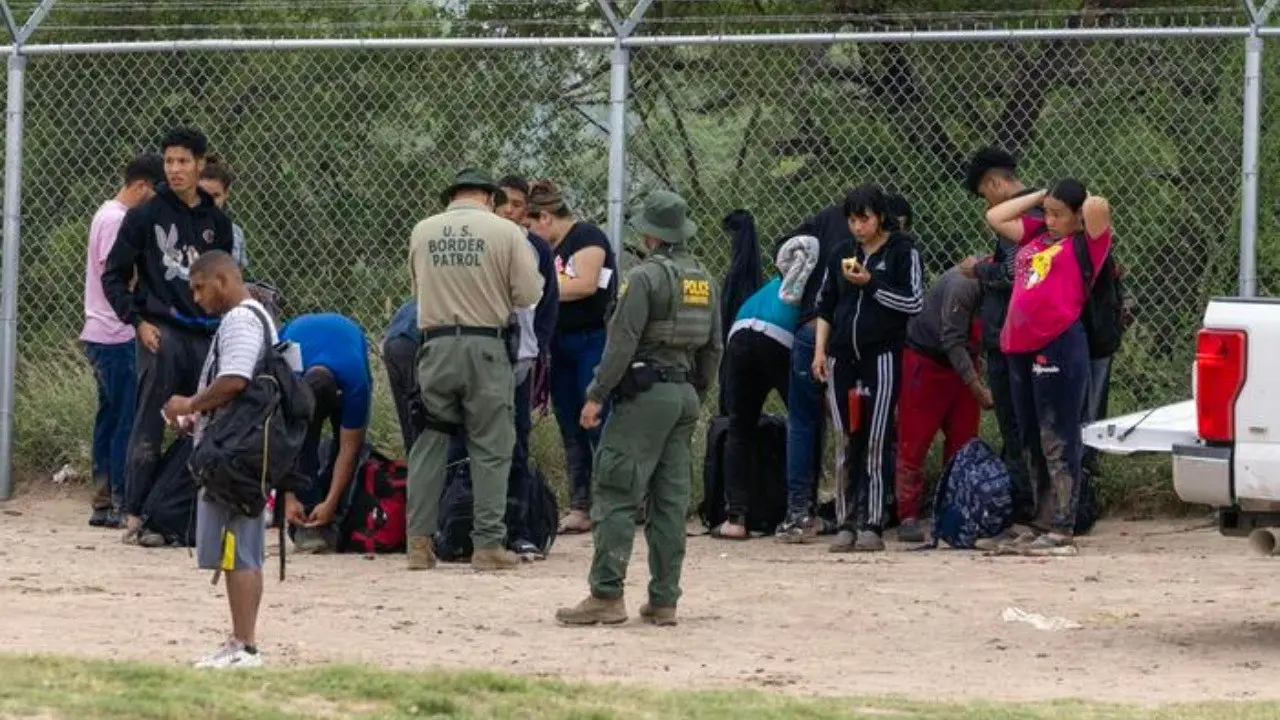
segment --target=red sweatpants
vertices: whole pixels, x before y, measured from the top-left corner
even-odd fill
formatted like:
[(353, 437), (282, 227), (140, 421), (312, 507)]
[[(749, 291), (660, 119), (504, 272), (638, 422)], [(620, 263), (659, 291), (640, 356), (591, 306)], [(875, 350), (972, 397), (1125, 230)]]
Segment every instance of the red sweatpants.
[(924, 487), (923, 464), (936, 434), (942, 429), (944, 436), (944, 464), (978, 433), (981, 414), (980, 405), (961, 377), (953, 368), (909, 348), (904, 351), (902, 389), (898, 412), (899, 423), (896, 480), (898, 514), (899, 520), (920, 518), (924, 504)]

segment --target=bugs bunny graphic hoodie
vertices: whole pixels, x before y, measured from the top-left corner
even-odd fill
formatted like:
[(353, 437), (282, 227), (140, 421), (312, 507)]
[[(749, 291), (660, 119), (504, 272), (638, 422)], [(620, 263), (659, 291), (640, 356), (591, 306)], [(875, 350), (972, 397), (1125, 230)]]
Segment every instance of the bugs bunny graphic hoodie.
[(233, 244), (232, 224), (229, 218), (216, 207), (208, 194), (199, 190), (199, 204), (192, 208), (183, 202), (167, 184), (159, 183), (155, 197), (126, 214), (104, 268), (102, 279), (104, 294), (119, 318), (134, 327), (142, 320), (196, 332), (212, 333), (216, 325), (195, 302), (189, 287), (189, 269), (201, 253), (215, 249), (231, 252)]

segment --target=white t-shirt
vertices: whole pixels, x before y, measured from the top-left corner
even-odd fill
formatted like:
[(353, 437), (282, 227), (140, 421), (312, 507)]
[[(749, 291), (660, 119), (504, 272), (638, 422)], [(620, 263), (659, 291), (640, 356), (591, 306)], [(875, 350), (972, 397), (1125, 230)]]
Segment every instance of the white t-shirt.
[[(241, 303), (223, 316), (200, 375), (198, 391), (202, 391), (218, 378), (231, 376), (252, 380), (263, 355), (263, 326), (258, 314), (250, 310), (249, 306), (257, 309), (267, 319), (272, 343), (278, 343), (278, 334), (269, 314), (257, 300), (250, 299)], [(199, 443), (211, 415), (207, 414), (198, 419), (194, 442)]]

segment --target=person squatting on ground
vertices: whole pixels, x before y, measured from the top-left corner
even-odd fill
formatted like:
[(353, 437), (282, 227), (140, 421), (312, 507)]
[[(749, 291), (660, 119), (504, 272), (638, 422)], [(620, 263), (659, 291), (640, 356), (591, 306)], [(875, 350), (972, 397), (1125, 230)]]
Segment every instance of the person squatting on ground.
[(521, 559), (503, 547), (507, 531), (503, 523), (515, 430), (512, 409), (515, 358), (508, 340), (508, 322), (517, 308), (534, 306), (541, 297), (542, 279), (523, 229), (492, 211), (497, 187), (485, 173), (468, 168), (442, 193), (447, 209), (418, 223), (412, 232), (409, 259), (423, 342), (417, 365), (427, 428), (413, 445), (409, 457), (408, 509), (408, 567), (412, 570), (430, 569), (437, 564), (431, 537), (436, 533), (450, 436), (465, 433), (470, 460), (474, 507), (472, 567), (483, 571), (516, 568)]
[(889, 213), (884, 193), (876, 185), (863, 185), (850, 192), (844, 207), (851, 232), (858, 240), (836, 249), (830, 257), (818, 299), (817, 343), (812, 368), (813, 376), (833, 386), (827, 398), (836, 405), (848, 441), (845, 456), (852, 507), (846, 510), (842, 526), (830, 550), (836, 552), (884, 550), (882, 533), (894, 491), (895, 414), (900, 390), (902, 353), (909, 319), (921, 311), (924, 293), (922, 264), (912, 236), (897, 230), (897, 218)]
[(135, 361), (136, 353), (135, 330), (119, 319), (104, 294), (102, 276), (108, 255), (116, 242), (119, 229), (127, 212), (155, 197), (155, 185), (164, 180), (164, 160), (157, 154), (140, 154), (124, 168), (124, 185), (98, 209), (91, 222), (87, 247), (83, 302), (84, 322), (79, 338), (94, 374), (98, 399), (92, 438), (92, 471), (96, 489), (89, 524), (95, 527), (120, 528), (123, 524), (126, 484), (126, 459), (133, 418), (137, 381)]
[(978, 435), (982, 409), (991, 407), (993, 403), (990, 391), (981, 380), (977, 365), (980, 352), (980, 338), (976, 321), (981, 302), (981, 285), (959, 266), (944, 273), (928, 291), (921, 313), (909, 320), (903, 359), (902, 387), (898, 415), (898, 450), (896, 478), (898, 515), (900, 522), (898, 537), (903, 542), (920, 543), (925, 539), (920, 521), (923, 517), (925, 485), (923, 463), (935, 436), (941, 430), (944, 435), (944, 465), (970, 440)]
[[(994, 248), (990, 258), (970, 260), (963, 266), (981, 282), (983, 291), (981, 312), (982, 338), (988, 383), (995, 404), (994, 408), (1002, 443), (1001, 456), (1011, 476), (1015, 522), (1028, 523), (1034, 518), (1035, 509), (1034, 488), (1027, 469), (1011, 388), (1009, 361), (999, 345), (1013, 289), (1014, 265), (1018, 245), (996, 233)], [(1011, 154), (998, 148), (984, 147), (977, 151), (967, 165), (965, 187), (972, 194), (983, 199), (988, 210), (1005, 201), (1031, 192), (1016, 175), (1017, 161)], [(1040, 208), (1036, 207), (1027, 212), (1041, 216)]]
[[(593, 458), (600, 441), (600, 427), (584, 428), (579, 423), (586, 390), (601, 359), (606, 339), (606, 322), (618, 285), (616, 257), (608, 238), (600, 228), (576, 217), (557, 186), (549, 181), (537, 181), (531, 188), (528, 198), (530, 230), (548, 241), (555, 253), (559, 296), (557, 324), (551, 350), (551, 383), (552, 403), (563, 441), (570, 488), (570, 511), (562, 521), (558, 531), (563, 534), (585, 533), (591, 529), (589, 516)], [(610, 410), (607, 404), (602, 412), (606, 421)]]
[[(372, 414), (373, 381), (368, 361), (368, 349), (364, 329), (353, 320), (338, 313), (327, 312), (301, 315), (290, 320), (280, 332), (282, 340), (293, 342), (300, 348), (304, 379), (315, 397), (314, 411), (298, 461), (298, 470), (311, 481), (308, 490), (299, 497), (307, 514), (307, 524), (292, 530), (294, 544), (301, 553), (335, 551), (341, 538), (339, 530), (352, 500), (354, 481)], [(327, 425), (332, 439), (326, 457), (321, 457), (320, 444)], [(320, 476), (325, 469), (330, 470), (327, 477)]]
[(833, 204), (805, 220), (779, 243), (775, 255), (791, 237), (812, 236), (819, 239), (817, 265), (804, 284), (798, 305), (800, 312), (791, 353), (787, 411), (788, 436), (787, 454), (788, 511), (776, 534), (780, 541), (790, 543), (804, 542), (816, 537), (818, 528), (814, 500), (822, 468), (825, 425), (823, 414), (823, 383), (812, 374), (816, 342), (817, 315), (816, 300), (830, 258), (835, 249), (854, 241), (842, 204)]
[(799, 305), (804, 287), (817, 265), (820, 241), (814, 236), (798, 236), (786, 241), (774, 262), (781, 273), (749, 297), (740, 308), (728, 333), (723, 378), (728, 419), (728, 435), (724, 457), (727, 507), (727, 521), (711, 531), (713, 537), (728, 539), (745, 539), (749, 537), (746, 519), (751, 502), (752, 475), (758, 470), (752, 467), (761, 413), (769, 393), (776, 390), (785, 405), (788, 401), (792, 347), (800, 311)]
[[(209, 156), (203, 169), (200, 174), (199, 187), (210, 195), (218, 209), (226, 213), (226, 207), (234, 180), (230, 167), (220, 159), (214, 156)], [(248, 268), (248, 259), (244, 230), (238, 223), (232, 222), (233, 245), (231, 254), (241, 268)]]
[(555, 619), (567, 625), (619, 624), (628, 618), (623, 592), (635, 534), (637, 507), (642, 498), (648, 498), (644, 526), (651, 575), (647, 601), (639, 610), (643, 622), (674, 626), (686, 543), (685, 521), (692, 483), (692, 436), (699, 419), (701, 402), (716, 377), (722, 348), (718, 303), (711, 276), (685, 246), (697, 228), (687, 217), (687, 203), (676, 193), (661, 191), (652, 193), (631, 223), (652, 253), (628, 275), (624, 294), (610, 323), (604, 355), (588, 391), (580, 422), (586, 428), (598, 427), (606, 398), (612, 394), (617, 402), (604, 429), (596, 469), (592, 514), (593, 556), (589, 575), (590, 595), (574, 607), (557, 610)]
[[(208, 315), (223, 317), (203, 364), (194, 396), (175, 394), (163, 406), (164, 420), (182, 427), (189, 416), (195, 416), (194, 442), (198, 446), (212, 417), (233, 405), (255, 375), (264, 352), (264, 335), (279, 341), (267, 310), (250, 297), (235, 260), (225, 251), (206, 252), (188, 268), (193, 298)], [(196, 552), (199, 568), (224, 572), (232, 623), (232, 636), (219, 648), (196, 665), (202, 668), (259, 668), (263, 662), (257, 648), (256, 624), (263, 591), (266, 533), (264, 517), (243, 515), (206, 497), (202, 489), (196, 507)], [(298, 525), (304, 520), (294, 487), (282, 487), (287, 522)]]
[[(994, 230), (1020, 246), (1016, 258), (1013, 292), (1001, 338), (1001, 349), (1009, 358), (1013, 398), (1028, 468), (1037, 480), (1036, 515), (1031, 536), (1018, 539), (1034, 549), (1048, 549), (1072, 544), (1082, 477), (1082, 423), (1090, 377), (1089, 347), (1081, 316), (1088, 293), (1078, 262), (1076, 243), (1084, 243), (1094, 267), (1101, 267), (1112, 246), (1111, 212), (1107, 200), (1089, 195), (1083, 183), (1064, 178), (1047, 191), (1042, 190), (1010, 199), (988, 210), (987, 221)], [(1043, 207), (1043, 217), (1029, 213), (1036, 206)]]
[(528, 487), (534, 478), (530, 462), (529, 439), (532, 429), (532, 403), (537, 367), (548, 359), (558, 316), (559, 291), (554, 254), (546, 240), (527, 230), (529, 185), (522, 177), (506, 176), (499, 181), (501, 200), (495, 209), (497, 214), (513, 222), (525, 230), (529, 245), (536, 257), (537, 268), (543, 280), (543, 293), (536, 306), (516, 309), (519, 331), (515, 373), (515, 441), (508, 484), (508, 504), (506, 518), (508, 537), (507, 547), (522, 558), (543, 559), (541, 551), (529, 539), (525, 498), (529, 497)]
[(126, 544), (164, 545), (164, 539), (158, 533), (143, 533), (141, 511), (153, 484), (166, 426), (160, 411), (170, 396), (193, 394), (217, 321), (195, 302), (188, 284), (190, 267), (202, 253), (217, 249), (229, 253), (233, 244), (231, 222), (196, 183), (205, 163), (208, 139), (196, 130), (178, 129), (167, 134), (161, 143), (166, 181), (157, 187), (156, 197), (128, 211), (122, 222), (116, 242), (108, 256), (102, 276), (103, 291), (120, 321), (135, 327), (139, 343), (136, 359), (138, 382), (134, 419), (129, 442), (126, 476)]

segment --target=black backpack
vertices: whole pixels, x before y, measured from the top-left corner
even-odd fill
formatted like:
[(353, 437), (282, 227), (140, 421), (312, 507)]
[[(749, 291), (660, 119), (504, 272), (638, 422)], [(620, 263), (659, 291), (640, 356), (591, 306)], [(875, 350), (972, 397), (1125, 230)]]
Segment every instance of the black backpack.
[(194, 448), (189, 465), (196, 483), (203, 488), (207, 497), (242, 515), (253, 517), (262, 515), (269, 489), (285, 487), (296, 474), (296, 464), (314, 408), (314, 397), (310, 389), (292, 369), (282, 353), (282, 345), (271, 344), (269, 319), (257, 308), (247, 305), (261, 320), (263, 332), (263, 352), (254, 377), (239, 395), (210, 421), (199, 444)]
[(1091, 359), (1111, 357), (1119, 350), (1124, 332), (1131, 321), (1126, 304), (1126, 295), (1121, 274), (1113, 252), (1109, 252), (1101, 267), (1096, 274), (1088, 248), (1088, 239), (1082, 234), (1077, 234), (1072, 243), (1083, 278), (1086, 291), (1086, 299), (1081, 318), (1088, 340)]
[(162, 456), (155, 471), (155, 482), (143, 505), (141, 517), (145, 528), (162, 535), (170, 545), (195, 547), (195, 511), (198, 489), (187, 465), (193, 450), (193, 442), (191, 436), (180, 436), (175, 439)]
[[(786, 480), (786, 449), (787, 425), (785, 416), (762, 415), (759, 424), (753, 467), (755, 471), (751, 496), (746, 522), (749, 531), (772, 534), (785, 518), (788, 504)], [(698, 511), (703, 523), (709, 530), (717, 527), (727, 519), (725, 469), (724, 464), (728, 435), (728, 418), (721, 416), (713, 419), (708, 425), (703, 477), (705, 494)]]
[(438, 559), (444, 562), (461, 562), (469, 560), (473, 552), (473, 542), (471, 537), (474, 521), (474, 499), (469, 469), (469, 461), (463, 461), (446, 469), (447, 478), (445, 487), (440, 500), (438, 530), (433, 539), (433, 548)]

